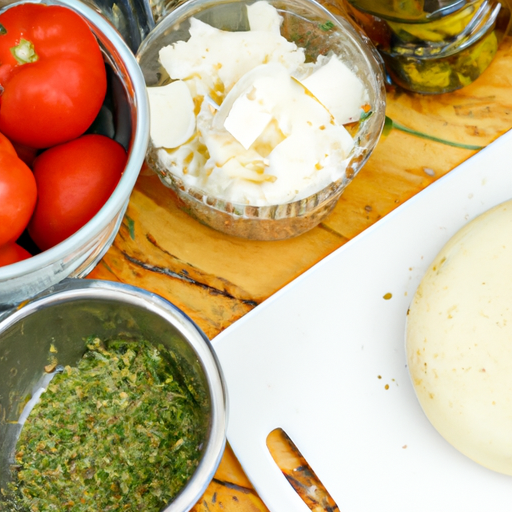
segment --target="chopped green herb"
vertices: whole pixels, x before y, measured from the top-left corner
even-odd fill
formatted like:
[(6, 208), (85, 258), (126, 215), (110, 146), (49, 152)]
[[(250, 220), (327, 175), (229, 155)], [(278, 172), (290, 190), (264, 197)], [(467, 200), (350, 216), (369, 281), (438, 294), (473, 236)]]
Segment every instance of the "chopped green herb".
[(135, 224), (133, 220), (134, 219), (132, 219), (126, 215), (125, 218), (125, 219), (127, 222), (127, 226), (129, 231), (130, 237), (133, 241), (135, 238)]
[(319, 24), (320, 29), (324, 31), (328, 31), (334, 28), (334, 24), (330, 21), (328, 21), (322, 24)]
[(96, 339), (89, 342), (87, 351), (76, 367), (68, 366), (54, 377), (29, 416), (22, 430), (16, 449), (14, 473), (15, 509), (33, 512), (87, 512), (134, 511), (157, 512), (174, 498), (186, 483), (198, 465), (208, 423), (202, 398), (205, 392), (194, 388), (194, 383), (180, 372), (179, 360), (172, 351), (143, 342), (115, 341), (106, 345)]
[(361, 112), (360, 119), (361, 123), (362, 122), (368, 119), (373, 115), (373, 111), (371, 110), (370, 110), (366, 112)]

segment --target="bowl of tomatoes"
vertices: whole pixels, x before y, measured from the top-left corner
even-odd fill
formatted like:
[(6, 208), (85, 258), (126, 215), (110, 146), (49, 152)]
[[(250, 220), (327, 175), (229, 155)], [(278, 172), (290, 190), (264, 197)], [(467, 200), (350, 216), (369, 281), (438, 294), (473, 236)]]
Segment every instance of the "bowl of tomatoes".
[(149, 135), (149, 112), (144, 78), (133, 53), (113, 25), (100, 14), (79, 0), (45, 0), (41, 2), (17, 2), (0, 10), (0, 178), (0, 309), (20, 303), (68, 277), (85, 277), (111, 246), (121, 224), (132, 190), (144, 161)]

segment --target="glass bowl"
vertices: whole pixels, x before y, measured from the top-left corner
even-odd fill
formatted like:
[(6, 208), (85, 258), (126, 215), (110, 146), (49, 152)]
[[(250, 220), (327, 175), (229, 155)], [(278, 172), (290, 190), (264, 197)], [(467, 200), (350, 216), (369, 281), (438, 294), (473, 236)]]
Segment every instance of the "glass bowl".
[(149, 135), (149, 111), (144, 79), (135, 57), (114, 27), (102, 16), (79, 0), (47, 0), (46, 4), (67, 6), (77, 12), (85, 18), (100, 44), (106, 65), (113, 107), (113, 138), (123, 145), (128, 151), (128, 158), (126, 166), (118, 185), (109, 199), (97, 214), (83, 227), (61, 243), (28, 259), (0, 268), (0, 309), (22, 302), (67, 277), (82, 277), (88, 274), (106, 252), (116, 236), (125, 212), (132, 190), (144, 161)]
[[(137, 343), (143, 340), (157, 346), (162, 345), (171, 352), (177, 369), (174, 376), (195, 389), (205, 422), (206, 433), (201, 445), (201, 453), (197, 467), (188, 481), (171, 502), (160, 509), (159, 512), (186, 512), (196, 504), (212, 479), (224, 452), (227, 408), (227, 399), (224, 378), (213, 348), (204, 333), (180, 310), (159, 296), (136, 287), (105, 281), (68, 279), (50, 288), (22, 306), (0, 314), (0, 489), (9, 489), (12, 478), (11, 468), (14, 452), (23, 422), (19, 414), (31, 396), (48, 385), (49, 357), (54, 358), (53, 364), (75, 366), (84, 353), (86, 339), (97, 336), (104, 342), (121, 339)], [(5, 502), (9, 493), (0, 492), (0, 510), (12, 510)], [(104, 487), (108, 489), (115, 483), (111, 481)]]
[[(202, 223), (227, 234), (254, 240), (278, 240), (297, 236), (314, 227), (330, 213), (345, 188), (353, 179), (369, 157), (380, 136), (385, 118), (385, 96), (383, 67), (380, 58), (367, 37), (347, 19), (333, 14), (313, 0), (269, 0), (268, 4), (275, 8), (282, 19), (280, 35), (304, 50), (306, 62), (315, 62), (320, 55), (335, 55), (354, 73), (364, 86), (370, 110), (346, 126), (354, 140), (354, 146), (344, 161), (336, 161), (335, 178), (322, 184), (319, 190), (312, 190), (305, 196), (272, 204), (258, 204), (252, 200), (235, 202), (229, 198), (217, 196), (183, 178), (183, 174), (169, 170), (158, 155), (161, 149), (155, 147), (150, 139), (146, 161), (165, 185), (171, 189), (179, 207)], [(137, 57), (148, 87), (163, 86), (173, 82), (159, 60), (159, 52), (164, 47), (190, 38), (190, 19), (195, 18), (218, 29), (234, 32), (249, 30), (247, 10), (254, 2), (243, 0), (189, 0), (166, 15), (144, 41), (138, 51)], [(221, 102), (230, 89), (226, 88), (215, 99)]]

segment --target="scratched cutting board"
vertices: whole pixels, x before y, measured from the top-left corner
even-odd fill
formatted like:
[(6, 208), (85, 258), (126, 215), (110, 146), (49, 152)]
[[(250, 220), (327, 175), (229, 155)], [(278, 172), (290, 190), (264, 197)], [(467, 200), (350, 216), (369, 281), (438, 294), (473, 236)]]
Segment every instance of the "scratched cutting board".
[(310, 511), (276, 466), (266, 446), (267, 435), (279, 426), (290, 436), (343, 512), (452, 512), (510, 511), (512, 496), (512, 479), (481, 467), (452, 448), (431, 426), (415, 397), (406, 366), (404, 334), (406, 313), (414, 292), (429, 264), (448, 239), (467, 222), (487, 209), (512, 197), (512, 131), (433, 184), (335, 252), (217, 336), (213, 343), (225, 372), (230, 402), (228, 440), (257, 491), (272, 512), (303, 512)]

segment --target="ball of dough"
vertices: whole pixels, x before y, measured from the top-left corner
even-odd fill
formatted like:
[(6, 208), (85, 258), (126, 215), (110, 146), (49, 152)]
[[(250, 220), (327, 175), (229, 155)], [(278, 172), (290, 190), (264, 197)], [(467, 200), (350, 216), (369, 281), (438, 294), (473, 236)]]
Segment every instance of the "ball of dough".
[(462, 453), (484, 466), (501, 473), (512, 475), (512, 201), (508, 201), (486, 212), (469, 223), (446, 244), (430, 266), (416, 292), (408, 313), (406, 339), (408, 366), (414, 388), (421, 405), (428, 418), (441, 435)]

